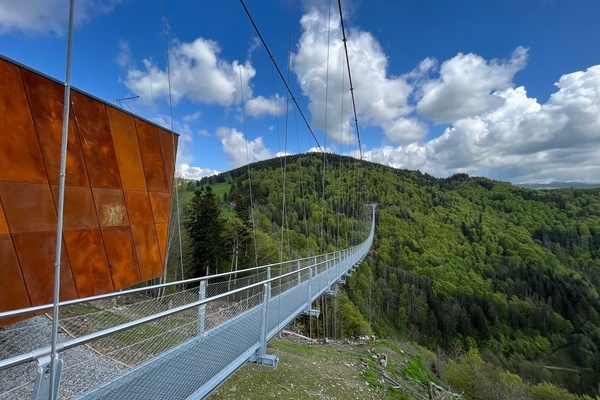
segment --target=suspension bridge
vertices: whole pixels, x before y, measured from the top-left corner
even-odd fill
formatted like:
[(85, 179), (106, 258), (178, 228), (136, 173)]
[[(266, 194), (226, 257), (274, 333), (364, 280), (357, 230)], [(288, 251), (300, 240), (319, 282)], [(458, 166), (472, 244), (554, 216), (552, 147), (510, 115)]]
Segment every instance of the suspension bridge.
[[(55, 81), (0, 56), (0, 73), (7, 82), (0, 92), (0, 121), (6, 126), (16, 126), (15, 131), (0, 138), (0, 260), (7, 276), (0, 295), (0, 394), (0, 399), (203, 399), (246, 362), (277, 368), (278, 354), (269, 354), (267, 343), (301, 314), (318, 319), (320, 311), (311, 305), (323, 295), (335, 296), (339, 287), (369, 253), (375, 232), (375, 205), (372, 209), (370, 232), (362, 243), (342, 250), (197, 278), (148, 286), (147, 282), (162, 276), (167, 256), (171, 197), (173, 190), (177, 134), (76, 90), (71, 98), (70, 71), (74, 0), (70, 1), (66, 83)], [(240, 1), (285, 86), (320, 151), (324, 152), (245, 4)], [(362, 155), (340, 0), (338, 2), (359, 153)], [(69, 129), (69, 112), (74, 114), (73, 128)], [(125, 289), (142, 283), (146, 286), (135, 289)], [(285, 209), (285, 163), (283, 188)], [(62, 125), (62, 133), (53, 128)]]
[[(60, 328), (69, 335), (57, 344), (58, 353), (66, 353), (58, 362), (56, 386), (50, 389), (50, 346), (35, 348), (19, 353), (27, 345), (32, 333), (31, 324), (16, 323), (0, 331), (0, 399), (22, 398), (47, 399), (49, 390), (63, 397), (86, 399), (200, 399), (205, 397), (240, 367), (249, 361), (276, 368), (279, 356), (268, 353), (267, 343), (299, 315), (318, 316), (320, 311), (312, 308), (313, 302), (324, 294), (335, 294), (336, 285), (355, 269), (367, 255), (373, 242), (375, 223), (375, 209), (374, 205), (369, 236), (360, 245), (331, 253), (201, 278), (153, 286), (64, 302), (60, 304)], [(84, 345), (104, 354), (115, 363), (114, 375), (101, 382), (91, 369), (86, 376), (80, 376), (86, 365), (67, 354)], [(48, 305), (0, 313), (0, 319), (34, 313), (50, 308)], [(75, 392), (67, 386), (74, 381), (83, 381)], [(154, 292), (163, 294), (157, 298), (145, 296)], [(192, 289), (177, 289), (194, 284)]]

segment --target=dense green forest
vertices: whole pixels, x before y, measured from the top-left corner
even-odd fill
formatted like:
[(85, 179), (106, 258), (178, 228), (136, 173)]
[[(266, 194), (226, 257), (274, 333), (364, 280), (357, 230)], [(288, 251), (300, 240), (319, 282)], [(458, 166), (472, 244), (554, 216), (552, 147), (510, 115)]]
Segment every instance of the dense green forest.
[[(484, 360), (516, 373), (529, 382), (554, 382), (576, 393), (598, 394), (600, 364), (600, 189), (571, 189), (533, 190), (502, 182), (460, 174), (442, 180), (416, 171), (399, 170), (338, 155), (306, 154), (264, 161), (195, 182), (188, 182), (186, 189), (198, 190), (186, 208), (187, 235), (182, 240), (189, 244), (188, 259), (195, 263), (188, 273), (199, 275), (210, 272), (202, 265), (218, 265), (221, 271), (348, 247), (363, 240), (368, 230), (368, 202), (377, 203), (376, 239), (371, 254), (344, 286), (353, 305), (345, 304), (346, 320), (357, 322), (355, 331), (365, 324), (356, 321), (353, 313), (359, 312), (378, 336), (410, 338), (433, 350), (457, 357), (475, 348)], [(206, 221), (194, 216), (194, 212), (204, 207), (208, 201), (227, 211), (219, 215), (222, 230), (219, 250), (210, 261), (199, 262), (193, 256), (194, 242), (189, 235), (194, 224), (206, 225)], [(218, 184), (219, 196), (207, 188)], [(346, 326), (345, 334), (354, 333)]]

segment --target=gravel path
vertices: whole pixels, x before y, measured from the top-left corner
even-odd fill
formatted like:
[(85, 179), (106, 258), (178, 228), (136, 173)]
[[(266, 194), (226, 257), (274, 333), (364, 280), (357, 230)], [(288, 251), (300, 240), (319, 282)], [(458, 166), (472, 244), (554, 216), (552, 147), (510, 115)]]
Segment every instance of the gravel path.
[[(64, 362), (59, 393), (59, 399), (68, 399), (93, 387), (120, 373), (124, 368), (118, 364), (98, 354), (85, 346), (81, 346), (59, 353)], [(50, 344), (52, 325), (51, 320), (44, 316), (38, 316), (0, 329), (0, 359), (18, 355)], [(29, 399), (33, 390), (37, 368), (37, 362), (32, 362), (9, 369), (0, 371), (0, 400)], [(59, 333), (59, 342), (70, 338), (64, 333)]]

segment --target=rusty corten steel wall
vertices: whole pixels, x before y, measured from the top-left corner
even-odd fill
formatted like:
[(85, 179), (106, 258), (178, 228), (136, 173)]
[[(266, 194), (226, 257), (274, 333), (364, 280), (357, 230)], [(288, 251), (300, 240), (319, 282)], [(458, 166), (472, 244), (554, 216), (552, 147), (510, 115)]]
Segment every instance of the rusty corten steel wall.
[[(163, 271), (178, 136), (74, 89), (71, 98), (64, 217), (63, 249), (61, 272), (61, 301), (115, 291), (160, 276)], [(64, 85), (0, 57), (0, 312), (52, 302), (62, 122)], [(0, 322), (0, 326), (16, 320)]]

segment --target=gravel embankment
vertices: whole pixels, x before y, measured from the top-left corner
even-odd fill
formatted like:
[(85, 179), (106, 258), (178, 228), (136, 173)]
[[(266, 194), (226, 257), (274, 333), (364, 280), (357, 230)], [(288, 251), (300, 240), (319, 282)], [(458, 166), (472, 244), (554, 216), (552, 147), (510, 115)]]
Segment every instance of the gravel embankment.
[[(59, 353), (64, 363), (59, 392), (59, 398), (68, 399), (89, 389), (94, 387), (121, 372), (124, 368), (120, 365), (98, 354), (85, 346), (81, 346)], [(42, 347), (49, 346), (51, 338), (52, 326), (51, 320), (44, 316), (38, 316), (0, 329), (0, 360), (15, 356)], [(29, 399), (33, 390), (37, 369), (37, 362), (31, 362), (6, 370), (0, 371), (0, 400)], [(59, 333), (59, 343), (70, 338), (64, 333)]]

